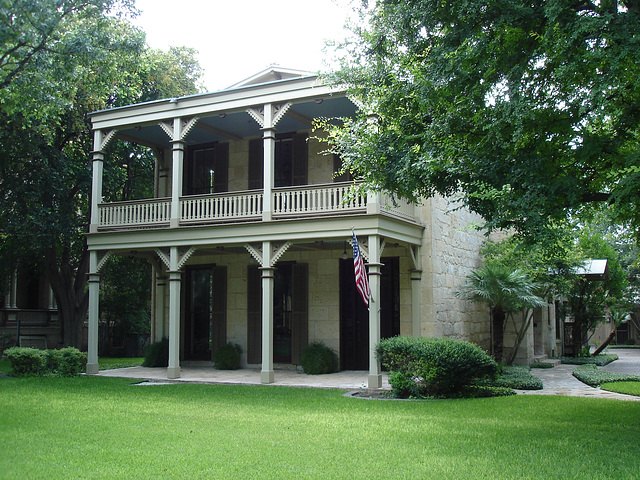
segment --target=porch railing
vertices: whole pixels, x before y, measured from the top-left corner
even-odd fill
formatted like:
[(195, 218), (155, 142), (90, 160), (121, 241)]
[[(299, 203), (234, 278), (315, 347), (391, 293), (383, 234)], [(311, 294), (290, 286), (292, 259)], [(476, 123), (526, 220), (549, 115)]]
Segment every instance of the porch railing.
[(274, 189), (274, 216), (293, 216), (315, 214), (332, 214), (366, 212), (367, 200), (366, 196), (358, 195), (350, 195), (351, 184), (327, 184), (321, 185), (290, 187)]
[(180, 199), (181, 209), (181, 223), (196, 223), (216, 221), (237, 220), (247, 220), (261, 217), (263, 208), (263, 195), (262, 191), (248, 191), (244, 192), (225, 193), (202, 196), (184, 197)]
[[(272, 210), (273, 218), (292, 218), (313, 215), (331, 215), (367, 213), (395, 216), (410, 221), (414, 221), (414, 206), (403, 202), (393, 202), (389, 197), (379, 194), (367, 195), (351, 194), (351, 183), (329, 184), (276, 188), (272, 193)], [(262, 218), (264, 201), (263, 190), (229, 192), (207, 195), (180, 197), (179, 216), (179, 225), (208, 224), (219, 222), (257, 220)], [(99, 228), (103, 230), (123, 228), (148, 228), (169, 226), (171, 218), (171, 198), (160, 198), (127, 202), (104, 203), (99, 205)]]
[(99, 205), (99, 215), (100, 221), (99, 226), (104, 228), (115, 227), (145, 227), (165, 224), (169, 222), (170, 216), (171, 198), (160, 198), (158, 199), (152, 199), (123, 202), (117, 202)]

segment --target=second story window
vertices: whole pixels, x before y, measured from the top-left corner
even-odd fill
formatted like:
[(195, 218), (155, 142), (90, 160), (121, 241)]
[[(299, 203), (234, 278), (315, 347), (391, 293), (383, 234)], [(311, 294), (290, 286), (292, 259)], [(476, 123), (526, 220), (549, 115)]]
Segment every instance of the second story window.
[[(274, 187), (282, 187), (300, 185), (306, 185), (308, 181), (308, 150), (306, 134), (284, 134), (276, 136), (275, 153), (275, 169)], [(248, 189), (263, 189), (263, 167), (264, 163), (263, 152), (263, 139), (250, 140), (249, 149), (249, 168)]]
[(189, 147), (185, 159), (185, 176), (184, 195), (190, 195), (207, 194), (224, 192), (228, 191), (229, 149), (228, 143), (212, 143), (214, 144), (201, 145)]

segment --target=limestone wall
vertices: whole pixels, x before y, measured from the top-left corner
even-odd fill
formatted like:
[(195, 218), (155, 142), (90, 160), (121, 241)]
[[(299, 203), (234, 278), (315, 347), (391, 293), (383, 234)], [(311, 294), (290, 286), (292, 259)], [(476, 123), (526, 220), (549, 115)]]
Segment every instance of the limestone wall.
[(422, 253), (422, 322), (421, 335), (428, 337), (445, 337), (462, 339), (473, 342), (488, 350), (490, 347), (489, 310), (484, 306), (457, 298), (455, 293), (460, 290), (467, 275), (482, 265), (479, 250), (486, 237), (472, 226), (481, 223), (481, 218), (463, 209), (451, 212), (453, 206), (444, 198), (437, 196), (427, 200), (419, 209), (422, 221), (425, 225)]

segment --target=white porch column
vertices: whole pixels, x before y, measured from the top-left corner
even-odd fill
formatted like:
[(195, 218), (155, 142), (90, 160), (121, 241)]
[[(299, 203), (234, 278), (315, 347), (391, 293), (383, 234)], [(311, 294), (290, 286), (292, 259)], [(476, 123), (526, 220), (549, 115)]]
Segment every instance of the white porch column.
[(422, 270), (414, 269), (410, 271), (412, 300), (412, 337), (418, 337), (422, 336), (421, 299), (421, 288)]
[(86, 371), (87, 374), (95, 374), (99, 372), (98, 361), (98, 335), (99, 313), (99, 298), (100, 276), (98, 272), (98, 251), (90, 251), (90, 261), (88, 278), (89, 288), (88, 342), (88, 349)]
[(273, 358), (273, 309), (274, 269), (271, 265), (272, 259), (271, 241), (264, 241), (262, 250), (263, 256), (263, 261), (261, 269), (262, 273), (262, 358), (261, 383), (274, 383)]
[(97, 231), (99, 223), (99, 215), (98, 206), (102, 201), (103, 175), (103, 171), (104, 155), (101, 149), (104, 140), (103, 137), (103, 133), (100, 129), (99, 130), (94, 131), (94, 150), (92, 153), (92, 185), (91, 202), (90, 225), (89, 231), (92, 233)]
[(264, 107), (263, 146), (264, 155), (263, 158), (264, 163), (263, 174), (263, 221), (271, 221), (273, 214), (273, 196), (272, 191), (274, 187), (275, 163), (275, 139), (276, 131), (274, 123), (273, 106), (267, 103)]
[[(180, 140), (173, 140), (172, 159), (172, 173), (171, 196), (171, 210), (170, 225), (173, 229), (179, 227), (180, 213), (180, 198), (182, 195), (184, 158), (184, 142)], [(174, 131), (179, 132), (181, 127), (181, 120), (178, 118), (174, 120)]]
[(180, 378), (179, 348), (180, 346), (180, 302), (181, 280), (181, 273), (178, 269), (179, 252), (177, 247), (171, 247), (170, 254), (169, 286), (169, 355), (167, 373), (167, 378), (172, 379)]
[(369, 306), (369, 365), (368, 388), (380, 388), (382, 385), (381, 367), (375, 355), (375, 347), (380, 340), (380, 270), (382, 265), (380, 262), (380, 237), (377, 235), (369, 235), (368, 244), (369, 261), (368, 266), (369, 283), (371, 292), (371, 296)]

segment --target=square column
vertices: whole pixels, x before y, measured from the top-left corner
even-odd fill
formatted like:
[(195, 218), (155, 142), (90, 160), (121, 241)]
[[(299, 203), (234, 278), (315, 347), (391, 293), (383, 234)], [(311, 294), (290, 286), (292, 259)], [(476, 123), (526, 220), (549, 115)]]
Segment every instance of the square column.
[(167, 379), (173, 379), (180, 377), (179, 349), (180, 345), (180, 303), (181, 281), (181, 271), (178, 270), (178, 251), (177, 247), (171, 247), (170, 259), (169, 282), (169, 353), (167, 373)]
[(88, 324), (88, 347), (86, 371), (87, 374), (95, 374), (99, 372), (98, 359), (98, 335), (99, 313), (99, 298), (100, 276), (98, 273), (98, 260), (96, 251), (89, 251), (90, 261), (88, 278), (89, 288), (89, 301)]
[(263, 221), (271, 221), (273, 214), (273, 196), (272, 191), (274, 187), (275, 165), (275, 139), (276, 132), (274, 124), (273, 107), (270, 103), (264, 106), (264, 125), (262, 129), (263, 133), (263, 150), (264, 154), (263, 159)]
[(90, 218), (90, 224), (89, 231), (92, 233), (97, 232), (99, 223), (99, 214), (98, 205), (102, 202), (103, 184), (103, 171), (104, 155), (101, 150), (103, 143), (103, 132), (97, 129), (94, 133), (94, 150), (92, 153), (92, 182), (91, 195)]
[(369, 277), (369, 283), (371, 294), (369, 306), (369, 365), (368, 388), (380, 388), (382, 384), (381, 366), (375, 355), (375, 348), (380, 339), (380, 272), (382, 264), (380, 262), (380, 239), (378, 235), (369, 235), (368, 247), (369, 253), (368, 273)]
[(261, 383), (274, 383), (273, 358), (273, 315), (274, 269), (271, 265), (271, 242), (265, 241), (263, 244), (263, 265), (260, 269), (262, 272), (262, 358)]
[[(183, 173), (184, 161), (184, 143), (181, 141), (173, 141), (172, 158), (172, 172), (171, 195), (171, 203), (170, 226), (175, 229), (179, 226), (180, 214), (180, 198), (182, 195)], [(174, 126), (174, 129), (178, 129), (180, 124), (180, 119), (175, 119), (174, 123), (178, 122), (178, 125)]]

